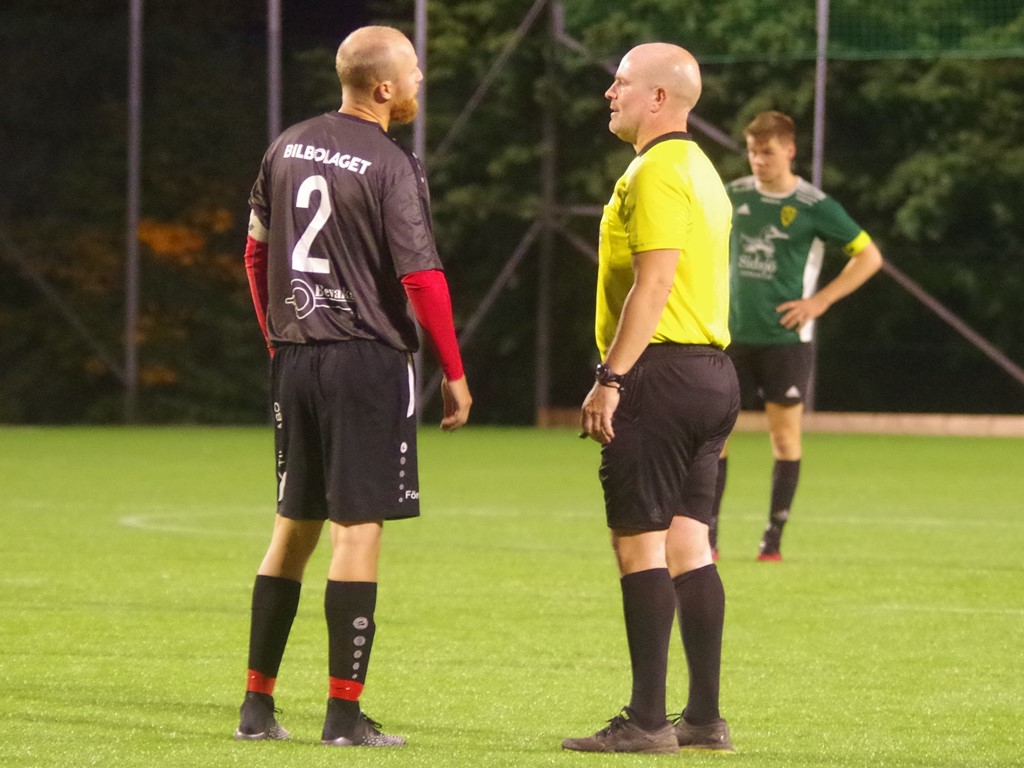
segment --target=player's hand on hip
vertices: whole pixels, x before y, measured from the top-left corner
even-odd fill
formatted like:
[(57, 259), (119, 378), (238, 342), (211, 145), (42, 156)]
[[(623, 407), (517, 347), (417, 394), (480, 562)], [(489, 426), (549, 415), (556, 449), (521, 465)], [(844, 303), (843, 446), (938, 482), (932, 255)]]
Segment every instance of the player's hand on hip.
[(444, 416), (441, 422), (441, 429), (447, 431), (454, 431), (467, 423), (472, 402), (471, 396), (466, 377), (462, 377), (454, 381), (442, 380), (441, 389), (444, 408)]
[(612, 424), (613, 416), (620, 400), (620, 393), (617, 387), (603, 385), (595, 383), (586, 398), (581, 408), (581, 436), (585, 435), (602, 444), (608, 444), (614, 437), (614, 432)]
[(792, 330), (798, 330), (812, 320), (822, 315), (827, 307), (813, 297), (785, 302), (776, 307), (776, 311), (781, 313), (780, 323), (786, 328)]

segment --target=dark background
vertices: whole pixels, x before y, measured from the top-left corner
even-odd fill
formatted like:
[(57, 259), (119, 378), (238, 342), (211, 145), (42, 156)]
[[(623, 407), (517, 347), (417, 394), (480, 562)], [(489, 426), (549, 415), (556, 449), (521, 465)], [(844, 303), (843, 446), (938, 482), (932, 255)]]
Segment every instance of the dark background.
[[(568, 212), (569, 206), (601, 206), (632, 153), (607, 132), (604, 59), (613, 62), (636, 41), (678, 36), (705, 61), (701, 116), (736, 139), (754, 113), (773, 107), (795, 115), (799, 130), (798, 172), (809, 177), (813, 88), (813, 9), (789, 7), (751, 20), (743, 0), (652, 0), (634, 14), (602, 0), (566, 2), (566, 28), (594, 52), (594, 60), (548, 45), (546, 17), (524, 37), (472, 119), (443, 156), (435, 151), (533, 3), (456, 0), (430, 4), (426, 150), (438, 242), (451, 283), (458, 326), (465, 327), (532, 222), (546, 210), (540, 187), (544, 114), (557, 115), (557, 210), (552, 262), (553, 341), (550, 406), (576, 408), (592, 380), (594, 265), (569, 239), (595, 247), (597, 218)], [(123, 358), (128, 14), (124, 0), (7, 0), (0, 9), (0, 340), (0, 423), (112, 423), (123, 419), (124, 388), (116, 372)], [(246, 423), (266, 417), (267, 361), (252, 311), (242, 260), (248, 194), (267, 141), (266, 4), (255, 0), (163, 0), (145, 6), (139, 417), (140, 422)], [(1018, 364), (1024, 360), (1024, 58), (933, 53), (915, 57), (830, 61), (825, 186), (877, 240), (885, 256)], [(1024, 388), (883, 274), (819, 321), (818, 410), (995, 413), (1024, 412)], [(533, 247), (463, 349), (479, 423), (533, 423), (539, 255)], [(350, 29), (366, 23), (391, 23), (412, 34), (412, 1), (285, 2), (283, 6), (283, 124), (337, 108), (340, 99), (332, 62), (336, 45)], [(745, 157), (696, 134), (726, 179), (748, 173)], [(1024, 21), (969, 31), (977, 40), (1024, 40)], [(830, 248), (823, 280), (843, 267), (843, 256)], [(411, 129), (400, 128), (395, 138), (411, 146)], [(433, 373), (433, 356), (425, 354), (425, 375)]]

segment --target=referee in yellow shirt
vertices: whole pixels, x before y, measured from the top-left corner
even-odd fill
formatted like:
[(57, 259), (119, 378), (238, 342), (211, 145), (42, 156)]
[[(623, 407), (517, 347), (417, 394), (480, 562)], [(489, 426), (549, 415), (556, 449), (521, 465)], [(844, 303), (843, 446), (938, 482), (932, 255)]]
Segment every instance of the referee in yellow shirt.
[[(687, 132), (687, 119), (701, 92), (700, 69), (692, 55), (676, 45), (653, 43), (635, 47), (622, 60), (609, 91), (611, 133), (633, 146), (638, 154), (618, 181), (603, 214), (600, 233), (596, 333), (601, 360), (594, 385), (580, 409), (582, 433), (602, 444), (600, 473), (607, 517), (619, 569), (633, 684), (630, 704), (592, 737), (565, 739), (562, 747), (578, 751), (672, 753), (682, 748), (732, 751), (729, 729), (719, 710), (719, 678), (725, 597), (707, 538), (719, 453), (736, 420), (740, 398), (734, 368), (722, 350), (729, 344), (728, 313), (730, 203), (716, 170)], [(668, 650), (676, 611), (689, 672), (689, 693), (683, 713), (670, 723), (665, 705)]]

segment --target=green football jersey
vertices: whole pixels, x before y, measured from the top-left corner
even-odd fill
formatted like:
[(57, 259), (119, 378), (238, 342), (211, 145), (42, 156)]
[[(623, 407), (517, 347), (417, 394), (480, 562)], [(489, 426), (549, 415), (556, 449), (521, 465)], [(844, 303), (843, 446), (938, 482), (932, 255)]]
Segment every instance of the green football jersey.
[(780, 324), (781, 314), (775, 308), (784, 302), (809, 297), (815, 292), (826, 241), (839, 243), (850, 257), (872, 242), (870, 238), (837, 201), (801, 178), (792, 192), (780, 196), (758, 191), (755, 176), (748, 176), (731, 182), (726, 188), (733, 205), (732, 232), (730, 242), (730, 330), (733, 343), (778, 344), (810, 341), (813, 336), (813, 320), (800, 331), (787, 329)]

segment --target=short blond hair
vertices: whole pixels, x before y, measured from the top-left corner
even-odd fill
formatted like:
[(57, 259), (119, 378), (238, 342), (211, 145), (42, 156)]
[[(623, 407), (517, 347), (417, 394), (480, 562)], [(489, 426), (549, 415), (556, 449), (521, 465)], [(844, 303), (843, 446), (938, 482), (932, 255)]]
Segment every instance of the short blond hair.
[(336, 55), (336, 71), (342, 88), (364, 93), (371, 91), (380, 83), (395, 77), (395, 63), (394, 58), (395, 44), (398, 40), (407, 41), (405, 35), (395, 28), (384, 26), (367, 26), (355, 30), (342, 41)]
[(786, 114), (776, 111), (767, 111), (759, 114), (744, 128), (744, 137), (752, 138), (758, 141), (767, 141), (773, 138), (790, 143), (795, 143), (796, 132), (794, 120)]

